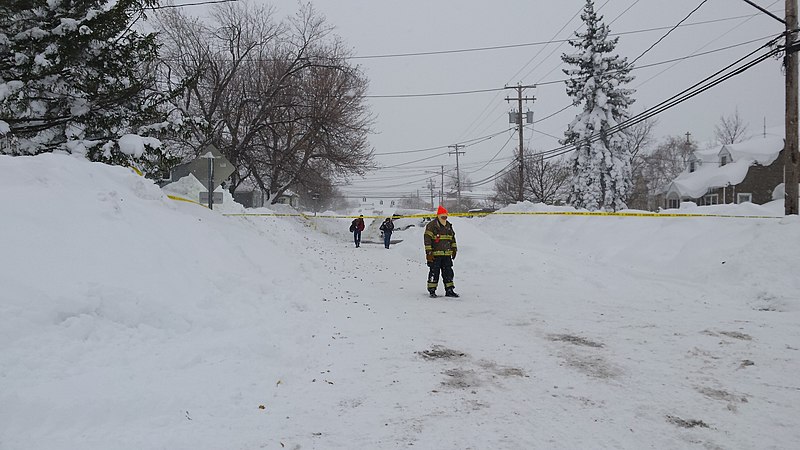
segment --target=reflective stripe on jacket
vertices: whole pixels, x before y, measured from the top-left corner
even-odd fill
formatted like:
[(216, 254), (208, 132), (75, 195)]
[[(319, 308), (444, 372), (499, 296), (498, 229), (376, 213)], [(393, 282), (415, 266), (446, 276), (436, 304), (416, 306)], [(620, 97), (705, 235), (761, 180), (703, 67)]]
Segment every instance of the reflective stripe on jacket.
[(424, 245), (426, 254), (431, 253), (434, 257), (439, 256), (451, 256), (457, 249), (456, 238), (451, 224), (448, 220), (443, 227), (440, 223), (438, 219), (433, 219), (426, 227), (424, 235)]

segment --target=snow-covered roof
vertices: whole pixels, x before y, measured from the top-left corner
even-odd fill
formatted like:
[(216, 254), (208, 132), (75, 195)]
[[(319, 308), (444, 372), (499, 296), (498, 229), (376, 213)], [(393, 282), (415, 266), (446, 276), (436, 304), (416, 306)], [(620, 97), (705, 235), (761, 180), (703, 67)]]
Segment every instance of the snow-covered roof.
[(772, 164), (778, 156), (784, 145), (784, 138), (776, 137), (755, 139), (739, 143), (726, 145), (722, 147), (729, 152), (734, 161), (745, 159), (753, 161), (766, 166)]
[(694, 151), (690, 159), (697, 160), (704, 162), (714, 162), (718, 161), (718, 156), (723, 146), (716, 146), (705, 149), (699, 150)]
[(713, 164), (702, 165), (693, 172), (685, 172), (678, 176), (670, 185), (668, 192), (677, 192), (684, 196), (688, 196), (694, 198), (698, 198), (707, 193), (708, 189), (738, 184), (743, 181), (753, 161), (744, 160), (740, 160), (721, 166)]
[(750, 166), (755, 164), (768, 165), (772, 164), (778, 156), (783, 147), (783, 138), (770, 137), (755, 139), (740, 143), (696, 151), (695, 157), (705, 162), (718, 162), (719, 158), (717, 156), (724, 152), (730, 153), (733, 161), (723, 166), (716, 164), (702, 164), (693, 172), (685, 171), (674, 180), (666, 189), (667, 193), (675, 192), (684, 197), (698, 198), (706, 194), (709, 189), (739, 184), (743, 181), (747, 174)]

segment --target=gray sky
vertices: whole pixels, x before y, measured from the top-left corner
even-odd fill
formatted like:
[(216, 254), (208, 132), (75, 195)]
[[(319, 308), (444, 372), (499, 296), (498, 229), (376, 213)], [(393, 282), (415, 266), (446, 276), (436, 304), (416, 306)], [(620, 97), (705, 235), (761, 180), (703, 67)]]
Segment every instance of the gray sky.
[[(316, 0), (314, 4), (358, 56), (437, 51), (531, 43), (571, 37), (581, 23), (578, 13), (585, 0), (406, 0), (398, 3), (375, 0)], [(445, 146), (496, 133), (496, 137), (466, 148), (459, 161), (473, 182), (488, 177), (505, 167), (517, 146), (517, 139), (508, 122), (509, 105), (503, 98), (516, 93), (509, 91), (415, 98), (369, 98), (369, 103), (376, 118), (376, 134), (371, 137), (378, 165), (391, 166), (444, 153), (447, 149), (392, 155), (379, 154)], [(563, 83), (543, 84), (564, 78), (560, 55), (571, 50), (569, 44), (556, 43), (495, 50), (421, 56), (355, 59), (370, 79), (370, 95), (380, 96), (493, 89), (516, 84), (540, 84), (536, 89), (525, 92), (538, 98), (534, 104), (526, 103), (538, 120), (570, 104)], [(783, 78), (779, 60), (770, 60), (658, 116), (657, 137), (691, 132), (696, 141), (710, 141), (720, 116), (733, 113), (737, 107), (752, 134), (761, 134), (764, 118), (768, 127), (783, 127)], [(685, 24), (743, 16), (751, 16), (678, 28), (638, 61), (637, 67), (751, 41), (782, 32), (783, 25), (740, 0), (708, 0)], [(635, 114), (666, 99), (757, 48), (763, 40), (683, 61), (632, 71), (636, 78), (629, 86), (637, 90), (631, 113)], [(700, 4), (699, 0), (595, 0), (597, 6), (614, 33), (673, 26)], [(454, 173), (455, 157), (444, 155), (419, 162), (380, 170), (342, 190), (355, 195), (424, 191), (425, 178), (429, 176), (441, 165)], [(524, 131), (527, 144), (537, 151), (559, 147), (556, 137), (560, 137), (577, 111), (569, 109)], [(617, 51), (631, 61), (669, 31), (663, 30), (621, 35)], [(255, 0), (274, 5), (282, 17), (293, 13), (298, 8), (296, 0)], [(756, 0), (782, 18), (784, 1)], [(496, 160), (483, 167), (507, 143)], [(480, 189), (492, 189), (490, 183)]]

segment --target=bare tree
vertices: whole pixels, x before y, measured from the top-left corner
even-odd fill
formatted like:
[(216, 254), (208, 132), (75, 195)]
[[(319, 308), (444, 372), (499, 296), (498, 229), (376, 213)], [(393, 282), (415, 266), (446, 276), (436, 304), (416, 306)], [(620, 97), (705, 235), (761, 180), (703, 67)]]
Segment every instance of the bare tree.
[(525, 162), (525, 190), (530, 193), (530, 197), (546, 204), (552, 204), (559, 200), (566, 198), (567, 194), (568, 183), (571, 177), (571, 169), (568, 163), (562, 159), (546, 159), (542, 156), (538, 156), (534, 154), (526, 157)]
[(631, 170), (634, 175), (641, 170), (646, 154), (653, 144), (653, 132), (658, 123), (656, 118), (650, 118), (623, 130), (624, 138), (623, 145), (627, 150), (631, 157)]
[(510, 170), (496, 180), (494, 188), (495, 193), (492, 200), (498, 204), (503, 205), (514, 203), (518, 201), (519, 183), (519, 170)]
[(231, 191), (246, 182), (270, 193), (273, 202), (291, 186), (303, 185), (305, 175), (346, 179), (349, 175), (362, 173), (373, 165), (367, 137), (373, 123), (365, 103), (367, 81), (362, 72), (348, 63), (349, 55), (341, 41), (332, 34), (332, 29), (310, 5), (302, 7), (289, 21), (276, 22), (272, 9), (244, 4), (228, 3), (214, 8), (211, 26), (174, 9), (161, 14), (161, 29), (167, 51), (165, 62), (168, 74), (193, 79), (188, 94), (175, 102), (185, 113), (197, 117), (193, 133), (181, 144), (198, 152), (206, 143), (213, 143), (235, 166)]
[(624, 139), (623, 144), (627, 149), (631, 157), (632, 188), (626, 201), (627, 206), (633, 209), (648, 209), (651, 193), (644, 175), (644, 168), (647, 163), (647, 157), (651, 152), (651, 148), (654, 142), (653, 135), (654, 128), (657, 124), (657, 119), (648, 119), (624, 130)]
[(654, 196), (665, 189), (669, 183), (684, 171), (692, 154), (697, 148), (697, 143), (681, 136), (668, 136), (650, 152), (638, 155), (641, 160), (638, 171), (635, 177), (635, 188), (630, 207), (641, 209), (651, 209)]
[[(523, 196), (528, 201), (552, 204), (564, 199), (568, 193), (568, 185), (571, 175), (570, 166), (562, 159), (547, 159), (527, 149), (524, 154), (525, 168), (525, 174)], [(499, 178), (495, 184), (495, 194), (492, 200), (500, 204), (508, 204), (517, 201), (519, 181), (519, 170), (511, 170)]]
[(720, 121), (715, 127), (715, 136), (718, 143), (722, 145), (732, 144), (746, 140), (749, 138), (748, 129), (748, 125), (744, 123), (740, 116), (737, 108), (732, 115), (720, 117)]

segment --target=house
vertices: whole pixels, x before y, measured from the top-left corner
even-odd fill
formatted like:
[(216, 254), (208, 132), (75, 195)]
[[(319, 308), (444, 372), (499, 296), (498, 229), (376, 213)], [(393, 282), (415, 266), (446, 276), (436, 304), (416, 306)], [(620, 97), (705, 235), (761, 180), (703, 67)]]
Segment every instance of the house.
[(244, 188), (238, 189), (233, 193), (233, 200), (246, 208), (254, 208), (263, 207), (265, 204), (266, 197), (261, 190), (253, 189), (247, 189)]
[(734, 144), (729, 144), (695, 152), (689, 160), (687, 169), (672, 181), (663, 192), (663, 208), (678, 208), (681, 201), (692, 201), (699, 205), (709, 205), (751, 202), (758, 204), (763, 204), (773, 200), (773, 192), (784, 180), (783, 138), (767, 137)]
[(284, 193), (277, 197), (275, 203), (278, 204), (288, 205), (294, 207), (298, 207), (300, 203), (300, 196), (296, 193), (292, 191), (287, 189)]

